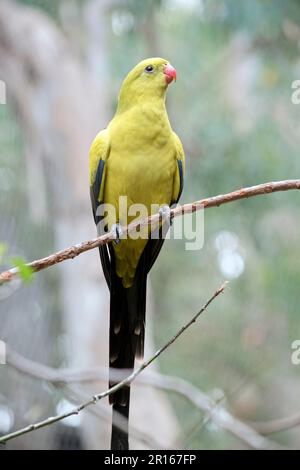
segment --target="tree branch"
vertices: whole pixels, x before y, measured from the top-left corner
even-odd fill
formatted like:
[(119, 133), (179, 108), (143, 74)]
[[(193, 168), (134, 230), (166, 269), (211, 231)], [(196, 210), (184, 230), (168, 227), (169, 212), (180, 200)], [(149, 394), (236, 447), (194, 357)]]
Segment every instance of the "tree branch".
[(103, 398), (132, 383), (141, 372), (149, 366), (153, 362), (190, 327), (207, 308), (215, 298), (219, 296), (225, 290), (227, 283), (226, 281), (210, 298), (200, 310), (194, 315), (192, 319), (183, 326), (180, 329), (175, 335), (152, 356), (137, 369), (134, 371), (127, 377), (109, 389), (99, 394), (94, 395), (93, 397), (69, 411), (46, 419), (8, 434), (0, 437), (0, 443), (5, 443), (10, 440), (30, 432), (34, 431), (52, 424), (74, 415), (78, 415), (83, 410), (90, 406), (95, 404)]
[[(66, 396), (66, 390), (72, 393), (71, 401), (74, 401), (74, 392), (75, 394), (77, 403), (85, 399), (81, 390), (76, 390), (69, 385), (79, 383), (77, 384), (96, 382), (100, 381), (107, 382), (108, 380), (107, 368), (103, 367), (92, 367), (88, 369), (58, 369), (44, 365), (26, 358), (7, 346), (6, 355), (6, 365), (10, 366), (15, 370), (20, 373), (38, 380), (43, 380), (54, 385), (56, 387), (64, 386), (63, 392)], [(149, 448), (162, 449), (167, 449), (166, 445), (158, 442), (153, 438), (131, 424), (131, 435), (135, 440), (145, 443)], [(107, 420), (111, 420), (111, 412), (103, 407), (101, 409), (97, 408), (88, 408), (99, 417), (103, 417)], [(125, 431), (127, 427), (126, 419), (120, 414), (116, 414), (116, 424), (120, 429)], [(118, 370), (113, 370), (111, 375), (114, 380), (119, 380), (124, 377), (124, 373), (129, 375), (132, 372), (123, 370), (120, 374)], [(141, 379), (137, 382), (145, 383)], [(88, 393), (84, 392), (85, 396)]]
[[(206, 419), (212, 420), (216, 425), (228, 432), (251, 448), (260, 449), (279, 447), (275, 443), (262, 437), (260, 434), (265, 434), (265, 427), (260, 430), (259, 423), (244, 423), (230, 413), (222, 406), (201, 390), (182, 378), (160, 374), (156, 372), (151, 371), (139, 376), (136, 380), (137, 385), (148, 385), (164, 391), (176, 393), (184, 398), (197, 408), (206, 414)], [(55, 385), (65, 385), (69, 386), (70, 383), (81, 383), (103, 381), (107, 380), (107, 369), (96, 367), (88, 369), (57, 369), (49, 367), (27, 359), (17, 353), (9, 348), (7, 351), (7, 364), (22, 373), (33, 378), (53, 383)], [(140, 430), (134, 429), (136, 438), (148, 443), (149, 437), (143, 434)], [(124, 374), (124, 372), (113, 371), (113, 380), (119, 380)], [(120, 417), (119, 427), (123, 429), (124, 423)], [(105, 413), (102, 409), (101, 413)]]
[(300, 412), (296, 413), (296, 414), (282, 418), (268, 421), (264, 422), (249, 422), (248, 424), (254, 428), (258, 432), (264, 435), (267, 435), (284, 431), (292, 429), (296, 427), (300, 426)]
[[(130, 435), (133, 440), (144, 444), (150, 449), (163, 449), (165, 450), (170, 448), (169, 445), (156, 439), (156, 436), (151, 435), (130, 423)], [(83, 392), (83, 390), (76, 387), (71, 386), (67, 385), (68, 386), (64, 388), (63, 393), (70, 402), (77, 403), (86, 400), (89, 396), (88, 392)], [(85, 408), (87, 412), (92, 414), (98, 418), (103, 419), (111, 423), (111, 412), (108, 406), (103, 405), (102, 406), (92, 407)], [(125, 432), (127, 431), (128, 427), (127, 419), (119, 413), (116, 412), (114, 417), (116, 426)]]
[[(269, 432), (275, 432), (279, 429), (270, 422), (271, 427), (267, 426), (259, 427), (260, 423), (244, 423), (230, 413), (223, 407), (217, 403), (209, 396), (188, 382), (181, 378), (163, 375), (152, 371), (140, 376), (136, 381), (139, 384), (153, 386), (165, 391), (171, 391), (182, 396), (196, 407), (204, 412), (215, 424), (229, 432), (250, 447), (255, 449), (270, 448), (276, 447), (276, 444), (259, 435)], [(107, 381), (107, 372), (106, 368), (95, 367), (88, 369), (57, 369), (43, 365), (31, 360), (25, 358), (9, 348), (7, 350), (7, 364), (11, 366), (16, 370), (37, 379), (41, 379), (57, 385), (68, 385), (71, 383), (81, 383), (103, 381)], [(119, 380), (124, 376), (124, 372), (112, 371), (114, 380)], [(295, 419), (293, 419), (288, 425), (295, 424)], [(296, 424), (300, 424), (298, 416), (296, 420)], [(120, 428), (124, 424), (120, 418)], [(140, 431), (135, 430), (138, 438)], [(144, 441), (147, 436), (142, 436)], [(283, 420), (279, 420), (281, 425)]]
[[(170, 215), (171, 219), (203, 209), (215, 207), (242, 199), (262, 195), (283, 191), (300, 189), (300, 179), (295, 180), (289, 180), (265, 183), (258, 185), (240, 189), (226, 194), (207, 198), (180, 206), (180, 205), (170, 211)], [(28, 263), (35, 273), (69, 259), (73, 259), (82, 253), (108, 243), (115, 239), (114, 233), (110, 232), (99, 237), (86, 241), (80, 243), (38, 260)], [(148, 225), (154, 225), (158, 223), (160, 218), (160, 214), (155, 214), (145, 219), (133, 222), (127, 226), (122, 227), (124, 236), (128, 235), (137, 230)], [(13, 280), (19, 273), (16, 267), (0, 273), (0, 285)]]
[(206, 421), (211, 420), (219, 427), (227, 431), (233, 436), (251, 448), (259, 450), (281, 448), (278, 444), (260, 435), (258, 430), (247, 423), (245, 423), (230, 413), (226, 408), (219, 404), (209, 396), (187, 381), (178, 377), (169, 376), (165, 376), (161, 374), (151, 372), (146, 374), (138, 379), (138, 382), (156, 387), (162, 390), (174, 392), (182, 396), (196, 407), (206, 413)]
[[(165, 391), (171, 391), (182, 396), (196, 407), (201, 410), (218, 426), (227, 431), (250, 447), (257, 449), (268, 449), (280, 447), (277, 444), (261, 436), (255, 426), (252, 427), (236, 418), (223, 407), (217, 403), (209, 396), (188, 382), (178, 377), (166, 376), (152, 371), (144, 374), (137, 379), (137, 383), (147, 385), (153, 386)], [(10, 365), (20, 372), (38, 379), (46, 380), (57, 385), (79, 382), (89, 382), (103, 380), (107, 380), (107, 372), (105, 368), (92, 368), (88, 370), (64, 369), (56, 369), (46, 366), (40, 364), (25, 358), (9, 348), (7, 352), (7, 364)], [(134, 429), (136, 438), (148, 443), (148, 436), (143, 434), (140, 430)], [(184, 330), (181, 329), (167, 344), (166, 347), (173, 343)], [(116, 370), (113, 379), (118, 380), (124, 375), (124, 370), (120, 375)], [(184, 328), (187, 328), (197, 319), (193, 318)], [(121, 416), (119, 424), (122, 430), (124, 425)], [(50, 424), (45, 419), (44, 423)]]

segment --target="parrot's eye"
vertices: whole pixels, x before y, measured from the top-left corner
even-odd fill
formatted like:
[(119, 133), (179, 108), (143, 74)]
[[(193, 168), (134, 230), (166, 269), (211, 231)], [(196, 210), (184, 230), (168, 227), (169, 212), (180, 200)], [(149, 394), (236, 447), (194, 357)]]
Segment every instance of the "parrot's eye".
[(154, 67), (151, 65), (147, 65), (149, 66), (145, 67), (145, 71), (148, 73), (152, 73), (154, 71)]

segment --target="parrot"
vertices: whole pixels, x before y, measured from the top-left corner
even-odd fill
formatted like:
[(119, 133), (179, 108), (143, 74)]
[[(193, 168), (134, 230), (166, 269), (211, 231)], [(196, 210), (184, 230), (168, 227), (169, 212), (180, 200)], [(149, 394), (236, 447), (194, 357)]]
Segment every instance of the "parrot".
[[(164, 58), (149, 58), (138, 63), (128, 74), (121, 85), (115, 115), (106, 128), (100, 131), (92, 142), (89, 153), (89, 174), (90, 194), (94, 219), (99, 235), (111, 231), (115, 234), (115, 238), (111, 243), (98, 247), (103, 271), (110, 293), (109, 352), (110, 387), (118, 382), (113, 376), (113, 370), (134, 370), (135, 359), (142, 359), (144, 352), (147, 277), (162, 247), (165, 237), (161, 235), (154, 237), (149, 235), (141, 237), (122, 237), (122, 225), (138, 218), (131, 214), (129, 209), (132, 205), (141, 204), (146, 208), (148, 216), (152, 214), (153, 205), (160, 208), (159, 214), (168, 215), (168, 209), (178, 203), (183, 188), (185, 156), (182, 144), (178, 136), (171, 128), (165, 104), (167, 87), (177, 78), (176, 69)], [(109, 401), (112, 406), (112, 421), (111, 450), (129, 450), (128, 428), (130, 393), (128, 385), (109, 395)], [(126, 197), (127, 207), (120, 203), (120, 197)], [(124, 426), (116, 425), (121, 414)], [(104, 212), (106, 207), (113, 207), (115, 211)], [(167, 217), (161, 217), (160, 230)]]

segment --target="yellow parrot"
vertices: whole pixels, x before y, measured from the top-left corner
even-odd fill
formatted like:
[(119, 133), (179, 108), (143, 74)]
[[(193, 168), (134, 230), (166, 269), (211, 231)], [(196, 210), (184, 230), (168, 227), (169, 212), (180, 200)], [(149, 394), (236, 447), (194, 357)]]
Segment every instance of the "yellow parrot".
[[(110, 343), (109, 347), (110, 369), (133, 369), (135, 357), (143, 357), (144, 345), (147, 276), (159, 253), (164, 240), (163, 234), (156, 238), (150, 237), (148, 227), (146, 237), (122, 238), (122, 225), (130, 222), (138, 216), (129, 211), (133, 204), (142, 204), (149, 216), (154, 211), (152, 205), (164, 208), (178, 202), (183, 188), (184, 166), (184, 152), (179, 137), (172, 131), (165, 106), (166, 91), (169, 84), (176, 79), (176, 70), (167, 60), (160, 58), (151, 58), (142, 61), (131, 70), (121, 86), (116, 113), (106, 129), (99, 132), (91, 145), (89, 158), (90, 190), (94, 219), (100, 233), (113, 230), (117, 241), (99, 248), (103, 270), (110, 292)], [(110, 401), (113, 405), (113, 419), (111, 443), (112, 450), (128, 450), (128, 426), (130, 388), (126, 387), (110, 395)], [(127, 429), (119, 429), (117, 425), (119, 413), (126, 419)], [(120, 202), (120, 198), (126, 197), (127, 206)], [(109, 206), (115, 208), (115, 214), (105, 208)], [(117, 381), (110, 379), (110, 387)], [(146, 215), (139, 212), (140, 217)]]

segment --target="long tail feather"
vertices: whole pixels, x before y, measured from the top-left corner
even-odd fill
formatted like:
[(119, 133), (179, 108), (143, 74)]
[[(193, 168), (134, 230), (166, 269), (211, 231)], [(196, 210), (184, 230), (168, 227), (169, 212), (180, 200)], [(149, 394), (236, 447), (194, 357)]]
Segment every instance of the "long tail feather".
[[(135, 357), (142, 357), (144, 350), (145, 315), (146, 303), (146, 293), (147, 271), (140, 269), (132, 286), (128, 288), (124, 287), (120, 278), (116, 275), (113, 261), (112, 264), (111, 275), (110, 320), (110, 377), (109, 386), (111, 387), (117, 383), (121, 379), (115, 380), (113, 372), (114, 369), (119, 370), (126, 369), (125, 377), (129, 370), (133, 370), (134, 366)], [(113, 406), (113, 416), (111, 446), (111, 450), (124, 450), (128, 449), (128, 423), (130, 399), (130, 387), (126, 386), (108, 397), (110, 402)], [(125, 418), (126, 425), (124, 430), (124, 418), (121, 430), (118, 424), (118, 416)]]
[(128, 428), (129, 408), (129, 395), (128, 397), (127, 405), (123, 406), (117, 403), (113, 404), (112, 426), (111, 441), (111, 450), (129, 450)]

